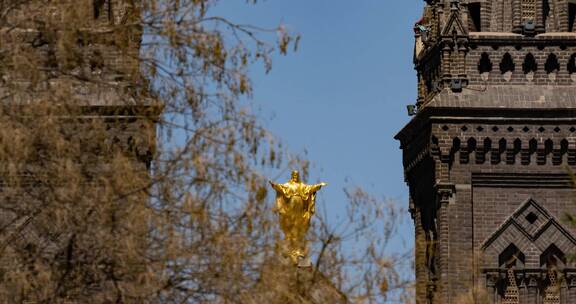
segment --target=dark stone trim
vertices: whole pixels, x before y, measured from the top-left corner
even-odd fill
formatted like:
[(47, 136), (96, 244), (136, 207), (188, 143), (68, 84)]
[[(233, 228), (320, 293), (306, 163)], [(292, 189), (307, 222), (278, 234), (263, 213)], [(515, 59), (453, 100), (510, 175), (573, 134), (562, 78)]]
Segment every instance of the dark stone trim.
[(510, 188), (547, 188), (570, 189), (574, 188), (571, 176), (568, 174), (558, 174), (544, 172), (540, 173), (472, 173), (472, 183), (474, 187), (487, 187)]

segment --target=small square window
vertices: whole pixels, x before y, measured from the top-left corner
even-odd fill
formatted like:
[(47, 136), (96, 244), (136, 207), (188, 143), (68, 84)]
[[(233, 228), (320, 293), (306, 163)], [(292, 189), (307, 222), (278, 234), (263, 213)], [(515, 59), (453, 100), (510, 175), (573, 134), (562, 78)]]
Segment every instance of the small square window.
[(533, 224), (538, 220), (538, 216), (532, 212), (531, 212), (525, 217), (527, 221), (531, 224)]

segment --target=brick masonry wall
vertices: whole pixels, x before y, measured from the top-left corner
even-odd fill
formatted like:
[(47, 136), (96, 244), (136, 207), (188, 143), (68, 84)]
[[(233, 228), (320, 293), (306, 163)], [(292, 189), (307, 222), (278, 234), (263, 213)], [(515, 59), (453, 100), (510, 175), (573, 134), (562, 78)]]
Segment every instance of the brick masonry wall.
[[(476, 281), (481, 278), (481, 263), (479, 259), (482, 253), (481, 245), (529, 198), (534, 199), (550, 212), (552, 216), (559, 220), (563, 218), (566, 212), (576, 214), (576, 194), (567, 184), (564, 188), (512, 187), (475, 187), (472, 173), (480, 173), (535, 174), (539, 173), (554, 174), (567, 174), (567, 165), (574, 164), (576, 127), (570, 124), (536, 124), (527, 122), (523, 124), (487, 124), (479, 121), (475, 123), (445, 124), (433, 124), (432, 150), (437, 149), (439, 154), (438, 159), (448, 159), (449, 166), (437, 166), (437, 168), (448, 168), (436, 175), (439, 180), (446, 179), (456, 186), (455, 202), (448, 206), (448, 214), (449, 228), (447, 260), (442, 269), (448, 279), (440, 284), (451, 292), (448, 296), (450, 300), (470, 290)], [(515, 140), (521, 140), (520, 150), (509, 156)], [(559, 154), (562, 147), (562, 141), (566, 141), (569, 149)], [(533, 152), (529, 153), (531, 139), (537, 143)], [(505, 150), (500, 149), (499, 142), (506, 139)], [(530, 267), (538, 268), (539, 261), (531, 261)], [(471, 139), (477, 142), (474, 148), (467, 146)], [(546, 140), (552, 143), (551, 150), (546, 151)], [(498, 259), (498, 256), (485, 256), (484, 259)], [(569, 227), (570, 232), (576, 236), (576, 229)], [(531, 255), (539, 257), (538, 252)], [(437, 142), (436, 149), (433, 142)]]
[[(550, 14), (547, 18), (540, 2), (536, 5), (534, 32), (524, 27), (520, 0), (471, 1), (480, 2), (482, 32), (468, 33), (470, 15), (466, 10), (468, 1), (430, 0), (427, 7), (430, 16), (441, 16), (436, 20), (425, 20), (432, 37), (422, 52), (416, 54), (415, 61), (419, 77), (418, 115), (396, 136), (402, 143), (406, 180), (410, 188), (411, 208), (416, 227), (416, 240), (422, 240), (425, 234), (437, 228), (439, 241), (437, 253), (438, 280), (432, 303), (455, 303), (458, 296), (471, 290), (474, 285), (482, 287), (490, 284), (501, 292), (504, 285), (500, 277), (490, 276), (488, 267), (495, 267), (497, 276), (500, 267), (499, 254), (516, 239), (526, 256), (526, 266), (536, 272), (541, 271), (540, 258), (544, 246), (553, 240), (559, 248), (568, 249), (576, 248), (576, 230), (561, 221), (565, 213), (576, 213), (576, 195), (568, 173), (569, 168), (576, 169), (576, 53), (576, 35), (568, 32), (567, 0), (551, 1)], [(436, 284), (430, 277), (430, 271), (421, 258), (426, 256), (425, 248), (417, 247), (417, 303), (428, 303), (430, 293), (424, 292), (425, 284)], [(562, 294), (563, 303), (576, 302), (576, 274), (567, 276)], [(523, 212), (531, 210), (539, 214), (532, 226), (519, 226), (521, 221), (529, 221)], [(501, 64), (508, 53), (515, 67), (509, 74), (501, 71)], [(479, 64), (483, 55), (489, 58), (491, 70), (481, 75)], [(530, 284), (543, 279), (524, 273), (519, 282)], [(521, 295), (524, 304), (530, 294), (536, 302), (536, 290), (523, 288)], [(529, 64), (529, 55), (533, 56), (535, 65)], [(543, 231), (541, 236), (533, 236), (537, 231)]]

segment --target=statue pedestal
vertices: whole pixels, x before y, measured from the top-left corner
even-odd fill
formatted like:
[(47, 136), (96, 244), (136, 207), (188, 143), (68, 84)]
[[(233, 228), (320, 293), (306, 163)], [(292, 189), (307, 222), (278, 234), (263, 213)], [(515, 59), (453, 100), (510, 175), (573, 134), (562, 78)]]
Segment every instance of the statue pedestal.
[(310, 259), (302, 259), (297, 266), (293, 262), (289, 257), (279, 255), (275, 258), (268, 260), (262, 270), (260, 282), (253, 290), (248, 291), (240, 297), (243, 299), (238, 303), (245, 304), (278, 303), (289, 304), (299, 304), (303, 303), (320, 304), (343, 304), (348, 303), (346, 296), (328, 279), (314, 268)]

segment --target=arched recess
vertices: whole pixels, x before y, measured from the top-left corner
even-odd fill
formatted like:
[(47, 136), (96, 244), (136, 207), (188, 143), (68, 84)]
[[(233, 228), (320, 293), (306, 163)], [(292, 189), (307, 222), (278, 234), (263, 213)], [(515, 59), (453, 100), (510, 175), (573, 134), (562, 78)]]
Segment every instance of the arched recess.
[(457, 154), (459, 154), (461, 149), (461, 140), (457, 137), (453, 139), (453, 142), (452, 147), (450, 151), (450, 162), (449, 166), (452, 167), (453, 163), (455, 162), (457, 158)]
[(469, 27), (469, 31), (472, 32), (481, 32), (482, 30), (482, 11), (481, 6), (482, 8), (482, 2), (478, 0), (469, 1), (468, 6)]
[(498, 261), (499, 267), (507, 269), (512, 268), (518, 269), (520, 268), (524, 268), (525, 262), (526, 260), (525, 255), (515, 244), (511, 243), (510, 245), (499, 254)]
[(576, 53), (574, 54), (572, 54), (568, 62), (567, 69), (570, 75), (576, 73)]
[(501, 73), (504, 74), (510, 72), (514, 72), (515, 68), (515, 64), (513, 60), (511, 55), (509, 53), (505, 53), (502, 59), (502, 60), (499, 65)]
[(564, 268), (567, 262), (566, 256), (555, 244), (551, 244), (540, 256), (540, 263), (541, 267), (556, 268), (560, 269)]
[(560, 64), (559, 64), (557, 56), (553, 53), (549, 54), (549, 55), (545, 64), (545, 69), (548, 74), (558, 72), (560, 68)]
[(550, 21), (551, 13), (551, 8), (549, 0), (542, 0), (543, 2), (543, 8), (542, 6), (543, 11), (542, 13), (543, 23), (547, 30), (548, 29), (549, 29), (548, 21)]
[(576, 1), (574, 0), (568, 0), (568, 30), (569, 32), (573, 32), (575, 31), (576, 11)]
[(484, 52), (481, 55), (480, 62), (479, 60), (478, 66), (478, 70), (480, 74), (489, 73), (492, 71), (493, 67), (493, 65), (490, 59), (490, 57), (488, 53)]
[(538, 65), (534, 56), (532, 53), (528, 53), (526, 56), (522, 66), (524, 74), (527, 74), (536, 72), (538, 68)]

